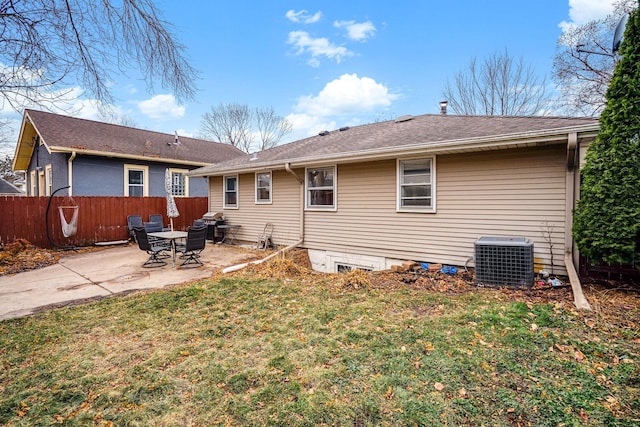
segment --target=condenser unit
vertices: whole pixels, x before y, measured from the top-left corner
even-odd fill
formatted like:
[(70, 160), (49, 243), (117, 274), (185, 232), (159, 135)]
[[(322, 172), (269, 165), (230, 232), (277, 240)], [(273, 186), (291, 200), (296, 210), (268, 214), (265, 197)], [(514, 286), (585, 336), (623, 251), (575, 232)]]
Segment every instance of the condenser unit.
[(533, 285), (534, 275), (534, 249), (532, 240), (522, 237), (481, 237), (475, 243), (475, 257), (474, 255), (476, 284), (486, 286), (500, 286), (507, 287), (528, 288)]

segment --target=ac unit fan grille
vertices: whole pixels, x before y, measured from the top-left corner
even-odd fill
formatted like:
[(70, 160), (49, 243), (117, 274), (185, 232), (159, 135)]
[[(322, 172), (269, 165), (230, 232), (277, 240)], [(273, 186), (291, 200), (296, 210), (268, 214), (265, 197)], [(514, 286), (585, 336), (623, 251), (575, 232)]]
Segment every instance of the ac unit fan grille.
[(534, 278), (533, 257), (533, 242), (526, 238), (500, 237), (482, 237), (475, 242), (475, 273), (477, 285), (522, 288), (532, 288)]

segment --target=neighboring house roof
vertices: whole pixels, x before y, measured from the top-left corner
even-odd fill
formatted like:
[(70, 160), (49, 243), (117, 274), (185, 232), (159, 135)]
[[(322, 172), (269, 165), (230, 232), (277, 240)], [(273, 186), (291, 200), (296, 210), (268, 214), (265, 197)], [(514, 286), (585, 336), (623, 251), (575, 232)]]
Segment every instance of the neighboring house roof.
[(19, 194), (24, 194), (21, 190), (11, 183), (2, 178), (0, 178), (0, 194), (6, 195)]
[(189, 174), (195, 176), (217, 175), (277, 167), (283, 168), (286, 163), (291, 167), (333, 162), (337, 163), (388, 158), (400, 155), (435, 153), (441, 154), (465, 151), (475, 151), (538, 145), (567, 139), (567, 134), (576, 132), (591, 136), (598, 132), (598, 118), (592, 118), (530, 116), (526, 117), (445, 115), (404, 116), (394, 120), (340, 129), (279, 146), (251, 155), (242, 156), (229, 161), (196, 169)]
[(245, 153), (231, 145), (182, 136), (178, 137), (179, 144), (175, 144), (176, 135), (156, 132), (40, 111), (27, 109), (24, 113), (20, 134), (14, 157), (13, 170), (26, 170), (34, 148), (33, 137), (38, 134), (50, 152), (62, 152), (91, 155), (134, 159), (201, 166), (231, 159)]

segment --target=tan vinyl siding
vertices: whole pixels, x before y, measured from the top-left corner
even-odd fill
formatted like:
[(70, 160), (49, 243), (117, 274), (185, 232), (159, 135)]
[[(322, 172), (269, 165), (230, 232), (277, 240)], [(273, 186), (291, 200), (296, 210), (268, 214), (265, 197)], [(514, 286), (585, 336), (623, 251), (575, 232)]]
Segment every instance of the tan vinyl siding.
[[(255, 204), (255, 173), (238, 175), (238, 209), (223, 209), (222, 196), (223, 182), (221, 177), (210, 177), (209, 194), (210, 211), (224, 213), (227, 224), (237, 224), (241, 226), (237, 236), (239, 240), (249, 243), (255, 242), (264, 229), (266, 222), (274, 223), (273, 242), (278, 245), (286, 245), (294, 243), (300, 239), (300, 207), (301, 186), (295, 178), (285, 171), (272, 171), (272, 204)], [(301, 176), (305, 174), (303, 170), (296, 171)]]
[(565, 211), (565, 151), (563, 146), (535, 149), (525, 149), (438, 156), (436, 160), (437, 213), (418, 213), (396, 212), (396, 164), (394, 160), (338, 166), (338, 203), (336, 212), (306, 212), (305, 247), (358, 254), (463, 265), (468, 258), (473, 256), (475, 240), (482, 236), (522, 236), (534, 240), (536, 262), (550, 267), (549, 244), (543, 236), (543, 230), (548, 223), (553, 230), (554, 262), (556, 274), (562, 274)]

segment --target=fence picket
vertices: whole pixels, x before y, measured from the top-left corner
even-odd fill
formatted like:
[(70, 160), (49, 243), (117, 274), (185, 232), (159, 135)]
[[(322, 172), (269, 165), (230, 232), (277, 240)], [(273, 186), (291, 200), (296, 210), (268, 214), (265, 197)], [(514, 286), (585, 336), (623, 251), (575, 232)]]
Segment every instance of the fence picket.
[[(0, 196), (0, 242), (9, 243), (19, 239), (25, 239), (37, 247), (50, 248), (57, 246), (89, 246), (99, 242), (126, 240), (129, 236), (126, 219), (128, 215), (141, 215), (146, 222), (150, 214), (161, 213), (167, 223), (166, 210), (166, 199), (162, 197), (102, 197), (84, 196), (74, 197), (73, 201), (79, 208), (77, 233), (69, 238), (63, 237), (58, 208), (63, 203), (69, 203), (69, 199), (62, 196), (53, 196), (50, 206), (48, 228), (45, 220), (49, 197)], [(180, 216), (174, 219), (174, 228), (184, 230), (208, 210), (208, 197), (175, 198)], [(69, 211), (68, 221), (71, 216)]]

